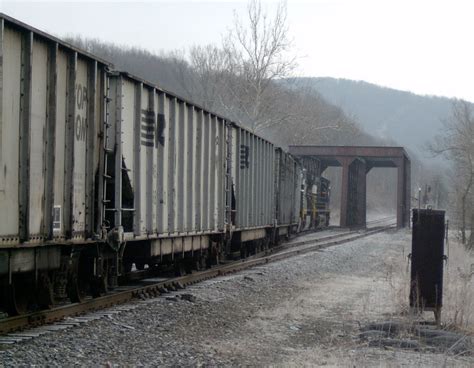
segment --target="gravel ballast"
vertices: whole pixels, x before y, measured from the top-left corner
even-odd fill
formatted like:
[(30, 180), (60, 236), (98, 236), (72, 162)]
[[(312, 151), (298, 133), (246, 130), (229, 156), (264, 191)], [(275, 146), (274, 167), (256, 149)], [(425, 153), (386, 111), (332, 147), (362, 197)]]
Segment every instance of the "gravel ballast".
[(401, 251), (410, 239), (410, 234), (405, 231), (378, 234), (349, 243), (258, 267), (240, 273), (209, 280), (157, 298), (134, 302), (138, 307), (63, 331), (58, 331), (18, 344), (0, 347), (0, 366), (256, 366), (327, 366), (349, 366), (412, 365), (429, 367), (443, 364), (459, 366), (473, 366), (473, 356), (454, 356), (422, 349), (412, 350), (377, 344), (360, 338), (362, 326), (389, 319), (397, 314), (396, 292), (392, 285), (394, 259), (407, 256)]

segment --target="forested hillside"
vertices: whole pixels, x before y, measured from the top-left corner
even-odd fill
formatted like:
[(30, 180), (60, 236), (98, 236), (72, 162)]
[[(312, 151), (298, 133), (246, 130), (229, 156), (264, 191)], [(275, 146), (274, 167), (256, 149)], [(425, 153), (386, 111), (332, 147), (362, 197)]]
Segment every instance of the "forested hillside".
[(383, 87), (361, 81), (330, 78), (299, 78), (298, 83), (307, 88), (312, 88), (322, 95), (329, 102), (341, 107), (347, 115), (351, 117), (359, 123), (361, 127), (375, 137), (393, 140), (396, 144), (404, 146), (426, 161), (431, 161), (431, 155), (426, 149), (426, 145), (438, 134), (442, 128), (444, 120), (448, 119), (451, 113), (453, 100), (443, 97), (417, 95), (412, 93)]

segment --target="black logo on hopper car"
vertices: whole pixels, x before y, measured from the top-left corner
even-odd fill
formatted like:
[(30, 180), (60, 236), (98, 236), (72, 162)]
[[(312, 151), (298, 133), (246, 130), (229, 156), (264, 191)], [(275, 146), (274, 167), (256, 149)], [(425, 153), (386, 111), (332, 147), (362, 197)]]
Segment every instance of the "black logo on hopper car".
[(245, 145), (241, 145), (240, 148), (240, 169), (244, 169), (249, 167), (249, 146)]
[(157, 128), (156, 147), (158, 146), (158, 143), (164, 146), (164, 134), (165, 122), (165, 118), (164, 114), (158, 114), (158, 124)]
[(141, 110), (141, 145), (149, 147), (158, 147), (158, 144), (164, 145), (164, 136), (163, 136), (165, 124), (165, 119), (163, 114), (158, 114), (157, 119), (154, 110)]
[(79, 115), (76, 116), (75, 128), (75, 132), (76, 140), (79, 141), (85, 141), (86, 139), (86, 118), (82, 117)]
[(86, 112), (87, 104), (87, 88), (78, 83), (76, 86), (76, 106), (75, 129), (75, 135), (77, 141), (85, 141), (86, 139), (87, 120), (85, 116)]

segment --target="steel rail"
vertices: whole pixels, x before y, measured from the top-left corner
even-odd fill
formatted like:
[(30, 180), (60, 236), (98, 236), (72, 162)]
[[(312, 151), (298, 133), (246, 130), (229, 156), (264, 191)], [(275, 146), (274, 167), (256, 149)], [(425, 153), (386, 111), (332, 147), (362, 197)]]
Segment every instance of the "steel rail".
[[(141, 296), (151, 294), (155, 295), (188, 285), (219, 276), (264, 264), (307, 253), (332, 246), (346, 243), (394, 228), (392, 224), (368, 229), (363, 232), (357, 231), (351, 231), (314, 239), (310, 239), (283, 245), (269, 253), (262, 253), (240, 260), (214, 267), (210, 269), (183, 276), (168, 279), (147, 285), (133, 286), (129, 289), (110, 293), (104, 296), (87, 300), (81, 303), (75, 303), (30, 313), (24, 315), (0, 319), (0, 335), (61, 320), (66, 317), (75, 316), (124, 303)], [(301, 248), (302, 245), (312, 245)]]

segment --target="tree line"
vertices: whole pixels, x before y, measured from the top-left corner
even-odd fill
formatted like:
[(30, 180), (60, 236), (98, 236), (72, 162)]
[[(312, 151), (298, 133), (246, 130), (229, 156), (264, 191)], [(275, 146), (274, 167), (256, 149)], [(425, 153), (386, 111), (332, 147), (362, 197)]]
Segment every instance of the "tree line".
[(473, 204), (474, 200), (474, 108), (473, 104), (464, 100), (455, 100), (453, 103), (451, 116), (443, 122), (444, 128), (442, 133), (438, 134), (428, 148), (434, 155), (443, 155), (451, 164), (447, 174), (449, 189), (449, 209), (456, 227), (460, 232), (461, 242), (471, 249), (474, 249), (474, 208)]

